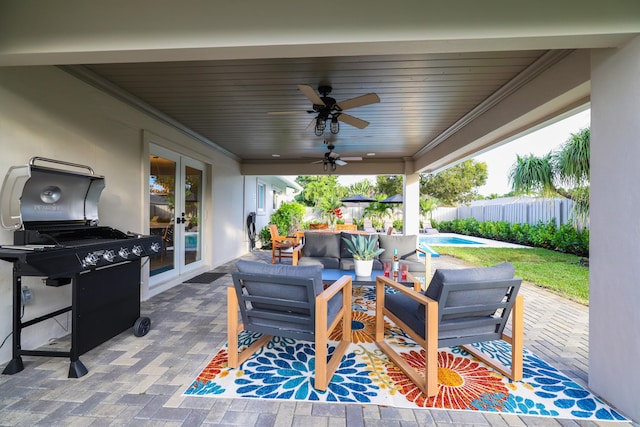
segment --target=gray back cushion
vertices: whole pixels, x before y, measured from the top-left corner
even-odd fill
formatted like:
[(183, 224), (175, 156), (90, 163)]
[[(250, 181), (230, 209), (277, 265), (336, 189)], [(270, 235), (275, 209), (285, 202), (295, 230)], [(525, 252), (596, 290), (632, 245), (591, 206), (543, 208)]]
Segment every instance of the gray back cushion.
[(390, 259), (393, 257), (394, 249), (398, 249), (398, 257), (401, 259), (406, 259), (415, 261), (419, 260), (416, 253), (417, 243), (417, 235), (386, 235), (380, 234), (378, 236), (380, 247), (386, 250), (381, 256), (381, 258)]
[[(440, 299), (443, 289), (447, 283), (458, 283), (510, 279), (514, 278), (515, 268), (512, 264), (507, 262), (489, 267), (457, 269), (437, 269), (428, 287), (424, 293), (428, 297), (441, 303)], [(480, 290), (474, 290), (473, 283), (470, 283), (467, 290), (448, 294), (447, 307), (470, 304), (471, 302), (486, 303), (502, 300), (505, 294), (504, 289)], [(483, 313), (469, 313), (465, 315), (450, 315), (443, 317), (443, 320), (450, 320), (458, 317), (462, 317), (472, 315), (490, 315), (494, 313), (481, 312)], [(424, 306), (418, 309), (418, 315), (424, 320)]]
[[(243, 260), (239, 260), (236, 265), (239, 272), (263, 275), (273, 275), (304, 278), (313, 278), (315, 294), (317, 295), (323, 291), (322, 272), (322, 266), (318, 265), (308, 266), (294, 266), (278, 264), (272, 264)], [(290, 292), (285, 285), (277, 284), (259, 283), (258, 285), (261, 289), (259, 293), (273, 297), (277, 297), (284, 292), (287, 297), (292, 297), (286, 292)], [(252, 283), (246, 283), (246, 286), (255, 294), (254, 290), (249, 288)]]
[[(294, 266), (278, 264), (272, 264), (243, 260), (239, 260), (236, 265), (239, 272), (263, 275), (273, 275), (302, 278), (312, 278), (314, 286), (315, 296), (319, 295), (324, 289), (322, 278), (322, 271), (323, 269), (321, 265), (306, 266)], [(278, 283), (269, 283), (245, 281), (245, 286), (252, 295), (291, 299), (298, 301), (308, 301), (305, 288), (296, 286), (285, 285)], [(328, 324), (329, 326), (338, 313), (342, 305), (342, 291), (339, 291), (328, 303)], [(251, 303), (255, 309), (282, 310), (282, 307), (277, 307), (267, 304)], [(306, 310), (291, 308), (286, 311), (308, 314)]]
[(305, 241), (303, 249), (303, 256), (308, 257), (321, 257), (340, 258), (340, 233), (323, 233), (305, 232)]

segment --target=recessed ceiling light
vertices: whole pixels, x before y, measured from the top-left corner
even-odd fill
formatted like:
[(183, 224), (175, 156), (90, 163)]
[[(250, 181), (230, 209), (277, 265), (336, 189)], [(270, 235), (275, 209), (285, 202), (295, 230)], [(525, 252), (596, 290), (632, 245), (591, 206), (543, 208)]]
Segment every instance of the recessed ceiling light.
[(272, 158), (273, 157), (277, 158), (281, 156), (278, 154), (272, 154)]
[(374, 156), (377, 154), (373, 152), (370, 152), (365, 155), (367, 156)]

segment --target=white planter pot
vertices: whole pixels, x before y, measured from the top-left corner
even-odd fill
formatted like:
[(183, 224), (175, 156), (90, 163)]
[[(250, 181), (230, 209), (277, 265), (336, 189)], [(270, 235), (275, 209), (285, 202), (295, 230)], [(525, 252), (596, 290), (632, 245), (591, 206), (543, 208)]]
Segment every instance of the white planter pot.
[(373, 260), (354, 260), (354, 267), (356, 275), (357, 276), (369, 277), (371, 275), (373, 263)]

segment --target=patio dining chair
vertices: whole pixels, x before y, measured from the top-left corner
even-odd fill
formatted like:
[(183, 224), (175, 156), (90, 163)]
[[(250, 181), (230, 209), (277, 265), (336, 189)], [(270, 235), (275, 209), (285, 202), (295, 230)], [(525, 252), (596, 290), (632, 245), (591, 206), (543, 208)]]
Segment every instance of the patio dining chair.
[[(521, 279), (513, 277), (515, 269), (509, 262), (490, 267), (449, 270), (437, 269), (426, 292), (419, 293), (388, 278), (379, 276), (376, 282), (376, 324), (375, 339), (378, 346), (408, 377), (425, 394), (430, 397), (438, 393), (438, 348), (460, 346), (502, 374), (515, 381), (521, 380), (523, 372), (523, 297), (518, 295)], [(420, 372), (411, 367), (408, 362), (385, 341), (384, 320), (385, 316), (410, 336), (425, 351), (424, 372)], [(506, 366), (469, 345), (493, 340), (503, 340), (511, 344), (511, 355), (510, 366)], [(511, 315), (511, 335), (505, 333), (507, 321)], [(385, 287), (396, 289), (397, 293), (385, 294)]]
[[(352, 280), (350, 276), (343, 276), (325, 289), (322, 280), (322, 266), (297, 267), (284, 265), (274, 265), (242, 260), (237, 262), (238, 272), (231, 273), (235, 285), (228, 287), (227, 297), (228, 367), (237, 368), (246, 360), (275, 336), (315, 342), (315, 368), (314, 389), (326, 390), (348, 347), (351, 340), (351, 318)], [(238, 353), (238, 334), (244, 330), (262, 333), (261, 337)], [(342, 338), (328, 361), (328, 338), (339, 324), (342, 328)], [(238, 323), (238, 306), (242, 320)]]
[(275, 263), (276, 256), (278, 258), (278, 262), (282, 263), (282, 258), (292, 258), (293, 254), (293, 248), (295, 244), (295, 237), (281, 236), (276, 224), (270, 224), (269, 227), (271, 235), (272, 257), (272, 264), (276, 264)]

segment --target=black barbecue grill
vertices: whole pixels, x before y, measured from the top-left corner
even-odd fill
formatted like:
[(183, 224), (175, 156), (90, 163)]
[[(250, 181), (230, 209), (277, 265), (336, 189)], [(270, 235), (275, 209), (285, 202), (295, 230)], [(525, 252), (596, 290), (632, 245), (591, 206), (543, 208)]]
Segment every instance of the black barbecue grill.
[[(145, 236), (98, 225), (98, 201), (105, 186), (104, 177), (96, 175), (88, 166), (34, 156), (26, 166), (14, 166), (7, 171), (0, 195), (0, 217), (3, 228), (14, 230), (14, 243), (0, 247), (0, 259), (13, 263), (13, 358), (4, 369), (3, 374), (15, 374), (23, 369), (22, 356), (70, 357), (69, 377), (77, 378), (87, 373), (87, 369), (79, 359), (81, 355), (130, 327), (137, 336), (145, 335), (150, 327), (150, 319), (140, 316), (140, 279), (141, 259), (160, 252), (162, 245), (161, 236)], [(22, 276), (42, 276), (48, 286), (72, 285), (72, 300), (70, 306), (25, 322), (21, 321)], [(21, 330), (68, 311), (72, 312), (71, 350), (67, 352), (55, 351), (25, 350), (21, 348)]]

